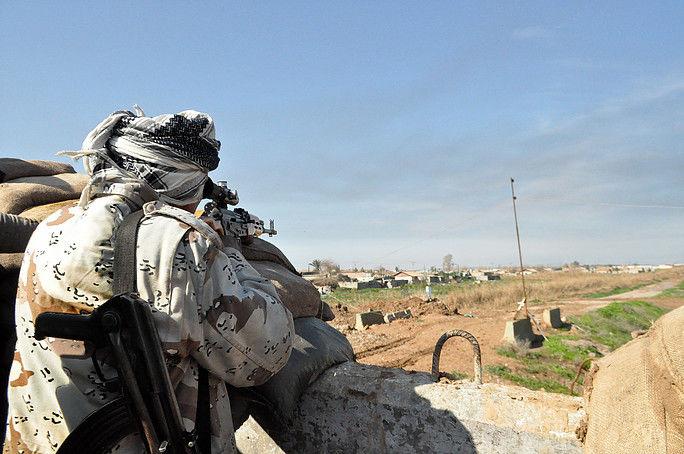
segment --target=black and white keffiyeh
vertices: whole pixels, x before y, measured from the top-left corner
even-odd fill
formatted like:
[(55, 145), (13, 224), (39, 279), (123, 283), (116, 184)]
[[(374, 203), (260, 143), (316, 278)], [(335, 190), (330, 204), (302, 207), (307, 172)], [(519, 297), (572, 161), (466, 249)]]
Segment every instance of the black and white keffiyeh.
[[(107, 117), (88, 134), (83, 142), (81, 152), (67, 153), (73, 157), (85, 157), (85, 170), (92, 176), (107, 174), (111, 180), (112, 170), (122, 172), (122, 177), (141, 180), (155, 191), (161, 200), (174, 205), (180, 206), (198, 202), (201, 198), (208, 171), (218, 168), (220, 143), (216, 138), (213, 119), (209, 115), (191, 110), (147, 118), (137, 106), (135, 111), (118, 111)], [(98, 178), (94, 178), (91, 184), (97, 184)]]

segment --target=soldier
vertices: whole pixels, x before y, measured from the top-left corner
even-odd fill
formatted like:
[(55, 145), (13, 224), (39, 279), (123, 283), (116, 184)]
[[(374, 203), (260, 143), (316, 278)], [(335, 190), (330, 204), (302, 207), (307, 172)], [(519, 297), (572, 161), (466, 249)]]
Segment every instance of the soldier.
[[(54, 453), (70, 432), (89, 414), (117, 396), (104, 387), (82, 342), (54, 339), (38, 341), (34, 338), (34, 319), (42, 312), (87, 313), (95, 309), (112, 296), (113, 240), (124, 217), (141, 208), (144, 213), (137, 236), (137, 286), (141, 297), (153, 305), (155, 321), (170, 370), (170, 374), (186, 430), (194, 429), (198, 397), (198, 366), (208, 370), (212, 453), (233, 452), (234, 437), (226, 383), (240, 387), (263, 384), (288, 361), (294, 332), (291, 314), (281, 303), (273, 285), (254, 270), (238, 250), (225, 246), (220, 236), (206, 223), (192, 215), (201, 199), (208, 172), (218, 167), (220, 142), (216, 140), (213, 119), (194, 110), (148, 118), (139, 110), (114, 112), (87, 135), (81, 151), (70, 155), (84, 158), (86, 171), (91, 177), (77, 206), (58, 210), (38, 226), (25, 252), (17, 294), (16, 317), (18, 339), (10, 379), (10, 412), (5, 449), (11, 453)], [(114, 452), (140, 452), (143, 448), (138, 436), (129, 436), (116, 447)], [(113, 368), (98, 358), (105, 376), (115, 376)]]

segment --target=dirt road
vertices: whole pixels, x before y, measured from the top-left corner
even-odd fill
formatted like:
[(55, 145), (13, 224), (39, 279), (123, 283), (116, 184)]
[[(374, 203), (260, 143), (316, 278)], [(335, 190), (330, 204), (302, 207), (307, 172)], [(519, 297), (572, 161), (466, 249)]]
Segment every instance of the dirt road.
[(650, 298), (656, 296), (663, 291), (675, 287), (678, 281), (665, 281), (653, 284), (631, 291), (602, 298), (602, 299), (615, 300), (635, 299)]

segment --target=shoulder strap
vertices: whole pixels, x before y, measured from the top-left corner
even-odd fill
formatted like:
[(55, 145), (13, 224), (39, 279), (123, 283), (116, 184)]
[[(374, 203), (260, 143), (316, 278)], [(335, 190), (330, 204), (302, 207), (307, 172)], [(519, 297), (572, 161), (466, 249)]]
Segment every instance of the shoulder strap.
[(136, 280), (137, 272), (136, 255), (137, 233), (140, 221), (144, 214), (143, 210), (138, 210), (127, 215), (122, 222), (117, 231), (114, 247), (114, 255), (113, 272), (114, 276), (113, 287), (113, 294), (116, 295), (123, 293), (137, 291), (137, 284)]

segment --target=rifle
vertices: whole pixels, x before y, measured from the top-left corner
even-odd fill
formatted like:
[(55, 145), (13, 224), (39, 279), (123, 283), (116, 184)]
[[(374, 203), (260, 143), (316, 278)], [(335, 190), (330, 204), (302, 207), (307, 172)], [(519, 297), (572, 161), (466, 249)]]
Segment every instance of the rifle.
[(239, 199), (237, 191), (229, 188), (226, 181), (218, 181), (215, 183), (210, 179), (208, 179), (204, 189), (203, 197), (212, 200), (204, 205), (204, 214), (209, 217), (219, 222), (222, 226), (225, 234), (233, 237), (245, 244), (250, 244), (254, 238), (263, 234), (267, 234), (273, 236), (277, 234), (275, 228), (273, 219), (269, 220), (269, 227), (265, 228), (264, 221), (242, 208), (228, 209), (228, 205), (234, 206), (239, 203)]

